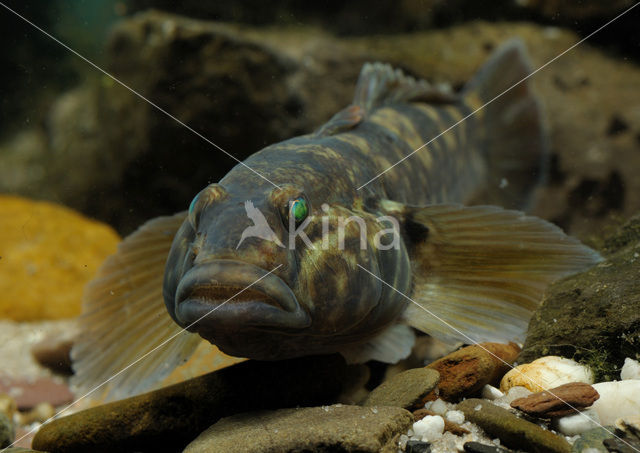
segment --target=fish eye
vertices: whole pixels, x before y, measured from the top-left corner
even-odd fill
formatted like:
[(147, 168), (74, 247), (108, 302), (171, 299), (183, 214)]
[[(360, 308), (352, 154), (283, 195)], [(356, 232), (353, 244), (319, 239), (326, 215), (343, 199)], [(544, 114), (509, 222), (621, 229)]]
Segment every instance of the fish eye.
[(206, 207), (215, 201), (226, 196), (226, 192), (222, 186), (218, 184), (211, 184), (197, 194), (191, 202), (188, 211), (188, 219), (193, 229), (196, 230), (197, 228), (201, 213)]
[(296, 227), (301, 223), (307, 218), (309, 211), (308, 203), (304, 197), (298, 197), (289, 201), (289, 207), (287, 211), (287, 216), (286, 221), (287, 225), (290, 221), (290, 218), (294, 220)]

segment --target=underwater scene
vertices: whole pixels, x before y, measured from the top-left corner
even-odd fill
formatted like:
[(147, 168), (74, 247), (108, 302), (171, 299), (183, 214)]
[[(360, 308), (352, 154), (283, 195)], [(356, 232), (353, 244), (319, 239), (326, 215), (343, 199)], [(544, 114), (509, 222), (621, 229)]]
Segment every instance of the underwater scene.
[(640, 453), (640, 3), (633, 0), (413, 0), (365, 2), (107, 0), (0, 0), (0, 452), (269, 452), (504, 453), (513, 452)]

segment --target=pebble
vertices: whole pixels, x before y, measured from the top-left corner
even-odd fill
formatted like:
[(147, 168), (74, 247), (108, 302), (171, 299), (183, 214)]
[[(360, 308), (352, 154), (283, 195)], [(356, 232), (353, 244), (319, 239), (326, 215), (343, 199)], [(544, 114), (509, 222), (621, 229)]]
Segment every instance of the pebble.
[(578, 382), (561, 385), (547, 391), (534, 393), (523, 398), (518, 398), (511, 402), (511, 407), (522, 411), (530, 415), (544, 418), (555, 417), (560, 417), (575, 413), (576, 409), (582, 409), (590, 406), (599, 398), (599, 394), (591, 385)]
[(607, 425), (613, 425), (618, 418), (640, 414), (640, 380), (625, 380), (621, 381), (603, 382), (592, 385), (601, 396), (592, 406), (597, 413), (602, 424)]
[(477, 442), (466, 442), (463, 447), (465, 452), (470, 453), (510, 453), (510, 450), (505, 449), (501, 447), (493, 445), (487, 445)]
[[(446, 402), (439, 398), (432, 402), (428, 405), (428, 409), (435, 413), (439, 415), (445, 415), (448, 410), (449, 410), (449, 406)], [(427, 407), (426, 404), (425, 407)]]
[(8, 394), (0, 393), (0, 413), (5, 414), (9, 419), (13, 419), (14, 414), (16, 413), (17, 407), (15, 400)]
[(35, 360), (43, 366), (58, 374), (69, 376), (73, 374), (70, 352), (74, 341), (70, 338), (55, 336), (49, 336), (33, 346), (31, 352)]
[(435, 388), (439, 380), (439, 373), (434, 370), (426, 368), (415, 368), (400, 373), (390, 378), (374, 389), (368, 396), (362, 405), (367, 406), (393, 406), (411, 409), (423, 406), (422, 399)]
[[(464, 414), (462, 414), (462, 422), (458, 423), (449, 420), (445, 418), (444, 421), (444, 431), (449, 432), (455, 435), (460, 436), (470, 432), (460, 424), (464, 422)], [(417, 421), (422, 419), (427, 416), (433, 416), (440, 415), (427, 409), (420, 409), (413, 412), (414, 420)], [(457, 411), (448, 411), (451, 412), (459, 412)]]
[(628, 432), (640, 438), (640, 414), (638, 415), (622, 417), (616, 420), (615, 425), (619, 430)]
[(626, 358), (620, 373), (620, 378), (623, 380), (640, 379), (640, 363), (637, 361), (630, 358)]
[(578, 413), (574, 413), (554, 420), (553, 425), (556, 430), (567, 436), (574, 436), (593, 429), (602, 425), (597, 412), (591, 408)]
[(523, 386), (534, 392), (538, 392), (567, 383), (576, 382), (580, 382), (591, 384), (594, 382), (594, 377), (592, 372), (589, 368), (570, 359), (556, 356), (546, 356), (527, 364), (519, 365), (504, 375), (500, 383), (500, 390), (506, 392), (511, 388), (515, 386)]
[(445, 423), (443, 418), (438, 415), (431, 416), (430, 414), (420, 420), (414, 423), (412, 428), (415, 435), (421, 437), (422, 442), (431, 442), (441, 437), (444, 431)]
[(584, 432), (575, 440), (572, 451), (575, 453), (608, 453), (607, 449), (604, 447), (603, 442), (606, 439), (612, 438), (615, 430), (614, 426), (607, 426), (603, 427), (597, 427)]
[(420, 441), (414, 440), (409, 440), (406, 445), (405, 453), (431, 453), (431, 445), (427, 442)]
[(447, 401), (456, 402), (465, 397), (480, 392), (485, 385), (497, 383), (510, 367), (508, 364), (513, 363), (521, 349), (515, 343), (505, 344), (488, 342), (462, 348), (428, 365), (427, 368), (437, 370), (440, 374), (440, 382), (438, 383), (439, 397)]
[(489, 400), (494, 400), (503, 396), (504, 396), (504, 393), (497, 388), (491, 385), (488, 384), (483, 387), (481, 394), (481, 398)]
[(412, 415), (404, 409), (396, 407), (380, 407), (375, 415), (368, 408), (346, 405), (332, 405), (327, 412), (321, 407), (295, 408), (243, 413), (221, 419), (203, 432), (184, 449), (184, 453), (244, 453), (248, 452), (255, 453), (301, 451), (356, 451), (364, 453), (376, 453), (395, 444), (395, 437), (406, 430), (411, 425)]
[(458, 410), (454, 410), (452, 411), (448, 411), (445, 415), (446, 422), (447, 421), (454, 423), (461, 425), (460, 424), (464, 423), (465, 420), (463, 412)]
[(37, 405), (32, 409), (25, 413), (19, 413), (18, 416), (19, 423), (22, 425), (29, 425), (33, 423), (42, 423), (46, 421), (55, 415), (56, 411), (54, 407), (50, 403), (44, 402)]
[(554, 434), (533, 423), (520, 418), (508, 410), (501, 408), (490, 402), (479, 399), (468, 399), (458, 404), (458, 409), (464, 413), (466, 420), (476, 424), (489, 435), (499, 438), (501, 444), (514, 449), (522, 448), (531, 451), (562, 453), (567, 453), (571, 451), (571, 445), (562, 437)]
[(0, 448), (5, 448), (11, 445), (15, 438), (15, 429), (12, 420), (8, 418), (4, 413), (0, 413)]
[[(89, 409), (56, 419), (42, 426), (33, 440), (33, 449), (45, 451), (127, 451), (160, 449), (178, 451), (220, 418), (245, 411), (294, 406), (313, 406), (335, 401), (348, 378), (350, 369), (339, 354), (324, 356), (313, 356), (274, 362), (247, 361), (169, 387)], [(370, 416), (375, 416), (369, 408), (362, 408)]]

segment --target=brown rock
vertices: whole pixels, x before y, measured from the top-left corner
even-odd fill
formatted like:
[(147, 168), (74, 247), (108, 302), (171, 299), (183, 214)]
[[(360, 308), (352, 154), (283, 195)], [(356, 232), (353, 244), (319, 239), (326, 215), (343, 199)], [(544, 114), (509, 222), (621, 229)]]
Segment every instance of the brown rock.
[(66, 384), (50, 378), (40, 378), (33, 380), (4, 377), (0, 377), (0, 393), (6, 393), (13, 397), (19, 410), (24, 410), (33, 408), (40, 403), (47, 402), (54, 406), (58, 406), (70, 403), (73, 399), (73, 395)]
[[(455, 435), (462, 435), (467, 434), (470, 432), (460, 425), (456, 423), (449, 421), (443, 417), (444, 423), (445, 423), (444, 430), (450, 432)], [(415, 421), (421, 420), (428, 415), (433, 416), (440, 415), (432, 411), (424, 408), (423, 409), (419, 409), (413, 412), (414, 420)]]
[(582, 409), (591, 406), (599, 397), (598, 393), (591, 385), (584, 383), (576, 382), (559, 386), (549, 390), (535, 393), (523, 398), (519, 398), (511, 402), (511, 407), (518, 409), (530, 415), (546, 418), (551, 417), (560, 417), (575, 412), (576, 409)]
[(48, 337), (43, 340), (32, 347), (31, 351), (33, 356), (38, 363), (56, 373), (69, 376), (73, 374), (70, 352), (73, 345), (73, 339), (53, 337), (55, 338)]
[[(510, 365), (516, 358), (520, 350), (515, 343), (506, 344), (492, 343), (482, 343), (463, 348), (448, 355), (428, 365), (427, 368), (434, 369), (440, 373), (440, 381), (438, 385), (439, 392), (437, 396), (449, 402), (455, 402), (462, 398), (473, 394), (481, 390), (485, 384), (497, 384), (502, 376), (508, 371)], [(435, 398), (428, 395), (424, 400), (428, 401)]]
[(425, 396), (435, 388), (439, 379), (439, 375), (437, 371), (423, 367), (405, 371), (394, 376), (384, 382), (370, 393), (362, 405), (367, 406), (390, 406), (401, 407), (408, 409), (423, 405), (422, 400)]

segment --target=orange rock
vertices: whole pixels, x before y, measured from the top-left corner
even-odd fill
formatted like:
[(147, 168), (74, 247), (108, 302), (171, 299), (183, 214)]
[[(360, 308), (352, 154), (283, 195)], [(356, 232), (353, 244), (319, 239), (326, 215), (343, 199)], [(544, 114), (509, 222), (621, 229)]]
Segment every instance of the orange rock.
[(438, 385), (439, 394), (425, 397), (425, 401), (433, 400), (437, 395), (444, 400), (451, 402), (456, 402), (462, 398), (480, 391), (485, 384), (497, 384), (505, 373), (510, 369), (510, 364), (515, 361), (520, 351), (519, 347), (514, 343), (507, 344), (493, 343), (481, 343), (460, 349), (426, 366), (436, 370), (440, 373), (440, 381)]
[(120, 238), (110, 226), (89, 219), (65, 207), (46, 202), (34, 201), (19, 197), (5, 195), (0, 198), (0, 317), (20, 321), (68, 318), (80, 314), (83, 287), (107, 256), (115, 251)]

